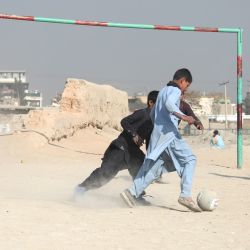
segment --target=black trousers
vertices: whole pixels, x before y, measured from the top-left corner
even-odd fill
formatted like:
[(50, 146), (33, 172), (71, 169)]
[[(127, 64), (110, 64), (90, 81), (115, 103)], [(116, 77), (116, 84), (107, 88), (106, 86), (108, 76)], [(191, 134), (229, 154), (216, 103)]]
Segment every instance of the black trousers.
[(119, 148), (115, 145), (111, 144), (107, 149), (102, 160), (101, 166), (93, 171), (79, 186), (84, 187), (88, 190), (91, 189), (95, 189), (100, 187), (104, 185), (114, 178), (120, 170), (128, 169), (129, 172), (133, 180), (137, 174), (139, 169), (143, 163), (145, 155), (142, 150), (135, 146), (130, 148), (127, 150)]

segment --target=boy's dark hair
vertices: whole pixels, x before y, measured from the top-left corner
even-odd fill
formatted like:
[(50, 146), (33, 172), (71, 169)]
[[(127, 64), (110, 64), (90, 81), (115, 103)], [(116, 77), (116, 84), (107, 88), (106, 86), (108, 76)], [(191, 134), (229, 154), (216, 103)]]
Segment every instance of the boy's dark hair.
[(214, 130), (213, 133), (215, 135), (219, 135), (219, 131), (218, 130)]
[(158, 95), (159, 91), (154, 90), (154, 91), (149, 92), (147, 99), (147, 103), (149, 106), (149, 101), (153, 101), (151, 102), (155, 103)]
[(192, 83), (192, 77), (191, 73), (188, 69), (184, 68), (177, 70), (174, 75), (173, 78), (173, 80), (178, 80), (182, 78), (185, 78), (187, 82), (188, 81), (190, 83)]

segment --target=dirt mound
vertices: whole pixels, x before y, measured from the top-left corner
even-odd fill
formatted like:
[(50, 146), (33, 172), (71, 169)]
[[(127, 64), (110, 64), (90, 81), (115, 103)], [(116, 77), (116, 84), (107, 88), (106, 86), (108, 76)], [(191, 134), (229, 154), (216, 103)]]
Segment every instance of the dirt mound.
[(72, 135), (77, 131), (90, 125), (99, 128), (106, 126), (119, 130), (120, 128), (120, 120), (128, 114), (128, 97), (126, 92), (114, 88), (114, 87), (107, 85), (99, 85), (84, 80), (76, 79), (67, 79), (67, 81), (62, 96), (59, 109), (53, 108), (48, 108), (41, 110), (30, 111), (25, 122), (26, 129), (32, 129), (37, 130), (43, 133), (51, 140), (59, 140), (68, 136)]

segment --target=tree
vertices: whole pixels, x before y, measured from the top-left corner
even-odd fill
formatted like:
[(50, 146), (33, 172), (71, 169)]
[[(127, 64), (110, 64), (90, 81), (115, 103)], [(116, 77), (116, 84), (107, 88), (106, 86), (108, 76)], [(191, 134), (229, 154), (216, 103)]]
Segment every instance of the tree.
[(250, 113), (250, 92), (247, 92), (246, 98), (244, 100), (245, 112), (248, 116)]

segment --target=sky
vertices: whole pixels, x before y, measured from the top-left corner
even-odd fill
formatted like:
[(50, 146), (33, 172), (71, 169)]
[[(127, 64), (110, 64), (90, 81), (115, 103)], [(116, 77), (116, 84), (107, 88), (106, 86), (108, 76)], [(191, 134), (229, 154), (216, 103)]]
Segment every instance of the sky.
[[(1, 53), (0, 70), (25, 70), (32, 90), (40, 90), (43, 94), (45, 105), (49, 105), (51, 98), (58, 93), (62, 92), (67, 78), (77, 78), (100, 84), (108, 84), (125, 91), (130, 95), (137, 93), (147, 94), (150, 90), (159, 90), (172, 78), (175, 71), (180, 68), (188, 68), (192, 72), (193, 80), (190, 90), (203, 92), (205, 94), (211, 92), (224, 92), (224, 87), (218, 84), (229, 80), (227, 87), (227, 94), (234, 103), (237, 99), (237, 67), (236, 63), (237, 51), (237, 43), (236, 34), (191, 32), (108, 28), (98, 27), (43, 23), (0, 19), (0, 49)], [(250, 88), (250, 1), (246, 0), (231, 1), (225, 0), (212, 0), (208, 1), (196, 0), (183, 1), (151, 0), (73, 0), (69, 1), (63, 0), (21, 0), (0, 0), (0, 13), (5, 14), (46, 17), (67, 19), (125, 23), (161, 25), (214, 27), (221, 28), (243, 28), (243, 99)]]

